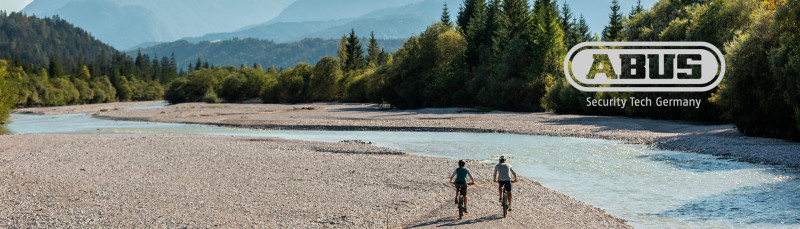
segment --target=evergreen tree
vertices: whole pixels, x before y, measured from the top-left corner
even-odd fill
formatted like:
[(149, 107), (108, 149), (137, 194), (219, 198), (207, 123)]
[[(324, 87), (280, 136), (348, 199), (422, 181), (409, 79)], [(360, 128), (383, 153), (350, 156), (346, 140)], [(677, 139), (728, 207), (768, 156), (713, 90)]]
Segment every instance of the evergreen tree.
[(378, 58), (377, 62), (378, 66), (381, 66), (386, 65), (390, 57), (388, 53), (382, 48), (378, 56)]
[(379, 47), (376, 38), (375, 40), (374, 32), (371, 32), (367, 50), (367, 54), (368, 64), (371, 66), (378, 66), (378, 57), (381, 51)]
[(562, 6), (560, 14), (561, 28), (564, 34), (564, 43), (568, 49), (570, 48), (578, 43), (580, 38), (576, 28), (576, 24), (571, 10), (565, 1)]
[(504, 37), (509, 40), (516, 39), (520, 39), (525, 40), (530, 39), (530, 28), (531, 18), (530, 7), (527, 0), (505, 0), (503, 3), (503, 20), (502, 29)]
[(493, 63), (493, 70), (485, 85), (477, 97), (484, 106), (510, 110), (529, 110), (530, 107), (522, 104), (521, 99), (525, 90), (524, 86), (528, 80), (527, 72), (534, 64), (532, 54), (533, 45), (530, 8), (526, 0), (505, 0), (503, 3), (497, 38), (498, 52)]
[(196, 61), (194, 70), (199, 70), (201, 69), (203, 64), (201, 59), (198, 57), (197, 61)]
[(448, 26), (448, 27), (452, 27), (451, 18), (450, 20), (449, 10), (446, 2), (445, 1), (443, 8), (443, 10), (440, 21), (444, 24)]
[(492, 55), (487, 57), (493, 57), (493, 53), (497, 53), (498, 34), (501, 26), (502, 20), (502, 8), (501, 4), (502, 0), (491, 0), (487, 8), (486, 17), (486, 24), (485, 33), (490, 37), (487, 41), (487, 45), (491, 50)]
[(593, 40), (592, 36), (593, 36), (590, 31), (590, 28), (586, 21), (584, 16), (582, 14), (579, 19), (578, 23), (576, 27), (576, 32), (579, 37), (579, 42), (584, 42)]
[(169, 61), (169, 65), (171, 69), (177, 69), (177, 64), (174, 52), (173, 52), (170, 57)]
[(360, 69), (364, 67), (363, 48), (358, 38), (353, 29), (351, 29), (351, 32), (347, 40), (347, 45), (346, 43), (348, 57), (346, 61), (346, 70), (355, 70)]
[[(470, 19), (471, 23), (465, 28), (461, 28), (466, 31), (463, 33), (467, 46), (465, 54), (466, 63), (469, 71), (481, 64), (481, 54), (488, 51), (491, 47), (492, 32), (487, 31), (488, 22), (486, 12), (486, 5), (476, 5), (473, 11), (472, 18)], [(478, 4), (483, 4), (482, 0), (475, 3)]]
[(157, 80), (161, 78), (161, 71), (160, 67), (161, 65), (157, 57), (155, 57), (152, 61), (152, 69), (148, 77), (144, 78), (147, 80)]
[(456, 22), (459, 29), (462, 33), (465, 33), (467, 29), (474, 14), (474, 10), (481, 8), (481, 5), (485, 5), (485, 0), (464, 0), (463, 4), (460, 8), (458, 13)]
[(51, 57), (50, 59), (50, 63), (48, 67), (48, 74), (54, 78), (58, 77), (62, 77), (66, 75), (65, 71), (62, 65), (59, 60), (55, 57)]
[(630, 17), (632, 17), (637, 14), (642, 12), (644, 9), (644, 8), (641, 3), (641, 0), (637, 0), (637, 4), (633, 6), (631, 10), (629, 18)]
[(176, 71), (172, 69), (170, 65), (169, 58), (165, 56), (161, 58), (160, 65), (161, 63), (160, 72), (160, 77), (156, 79), (159, 83), (164, 83), (168, 82), (167, 79), (170, 78), (171, 80), (172, 76), (171, 75)]
[(609, 15), (609, 24), (604, 28), (602, 40), (607, 41), (620, 41), (622, 38), (622, 31), (623, 27), (624, 17), (622, 12), (620, 12), (620, 7), (617, 0), (613, 0), (610, 8), (612, 12)]

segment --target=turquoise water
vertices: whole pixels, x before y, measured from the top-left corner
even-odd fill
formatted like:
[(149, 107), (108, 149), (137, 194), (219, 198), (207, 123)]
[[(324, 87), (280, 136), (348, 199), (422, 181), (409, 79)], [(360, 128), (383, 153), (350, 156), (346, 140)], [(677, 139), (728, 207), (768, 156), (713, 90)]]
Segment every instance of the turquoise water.
[[(642, 145), (608, 140), (485, 133), (401, 132), (364, 131), (320, 131), (260, 130), (202, 125), (101, 120), (81, 114), (44, 116), (32, 115), (11, 115), (15, 118), (6, 128), (14, 134), (48, 133), (81, 134), (197, 134), (270, 137), (331, 142), (346, 140), (360, 140), (413, 154), (458, 159), (471, 159), (485, 163), (494, 163), (499, 155), (505, 155), (520, 174), (538, 181), (545, 186), (597, 207), (626, 220), (635, 227), (652, 228), (741, 228), (800, 228), (800, 172), (796, 169), (740, 162), (708, 155), (652, 149)], [(487, 179), (491, 174), (477, 174)]]

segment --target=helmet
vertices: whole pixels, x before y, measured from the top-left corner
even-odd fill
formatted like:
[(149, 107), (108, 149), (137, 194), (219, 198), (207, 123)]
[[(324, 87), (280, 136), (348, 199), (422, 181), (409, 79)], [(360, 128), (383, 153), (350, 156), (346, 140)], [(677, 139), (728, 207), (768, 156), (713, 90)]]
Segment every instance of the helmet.
[(466, 163), (462, 160), (459, 160), (458, 163), (458, 165), (463, 167), (465, 164)]

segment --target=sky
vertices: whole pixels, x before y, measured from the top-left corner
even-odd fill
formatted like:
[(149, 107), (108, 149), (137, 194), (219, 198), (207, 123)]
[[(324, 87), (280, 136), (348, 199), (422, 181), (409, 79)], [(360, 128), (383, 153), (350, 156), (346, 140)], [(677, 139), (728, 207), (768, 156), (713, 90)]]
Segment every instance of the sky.
[(31, 2), (34, 0), (0, 0), (0, 10), (10, 12), (15, 11), (13, 12), (17, 12), (21, 10)]

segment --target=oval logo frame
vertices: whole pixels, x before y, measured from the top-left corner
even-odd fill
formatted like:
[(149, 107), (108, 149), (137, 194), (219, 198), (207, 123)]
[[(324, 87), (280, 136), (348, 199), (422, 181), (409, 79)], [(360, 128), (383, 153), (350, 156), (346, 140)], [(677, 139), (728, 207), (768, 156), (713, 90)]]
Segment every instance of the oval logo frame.
[[(577, 89), (589, 92), (705, 92), (716, 88), (721, 82), (724, 76), (726, 65), (724, 57), (718, 48), (706, 42), (584, 42), (573, 47), (567, 54), (564, 60), (564, 73), (571, 85)], [(638, 77), (617, 77), (627, 70), (628, 76), (637, 74), (636, 70), (632, 70), (631, 64), (641, 65), (638, 70), (645, 70), (645, 74), (639, 73)], [(665, 67), (667, 60), (672, 61), (671, 72), (672, 76), (665, 77)], [(691, 69), (678, 68), (679, 62), (685, 65), (698, 67), (699, 73)], [(603, 73), (595, 73), (597, 68), (616, 73), (609, 76)], [(606, 58), (604, 62), (598, 61), (598, 55)], [(661, 74), (660, 78), (654, 79), (653, 74)], [(626, 57), (624, 68), (622, 57)], [(601, 63), (610, 63), (610, 66), (605, 66)], [(598, 47), (613, 47), (604, 49)], [(644, 63), (635, 63), (643, 60)], [(657, 66), (658, 69), (649, 69)]]

